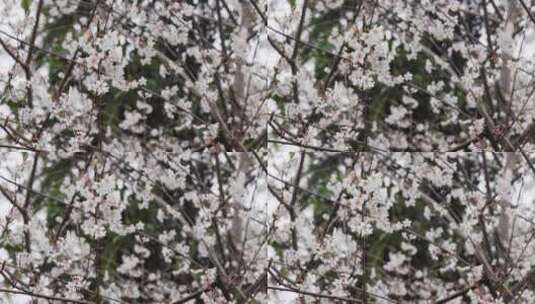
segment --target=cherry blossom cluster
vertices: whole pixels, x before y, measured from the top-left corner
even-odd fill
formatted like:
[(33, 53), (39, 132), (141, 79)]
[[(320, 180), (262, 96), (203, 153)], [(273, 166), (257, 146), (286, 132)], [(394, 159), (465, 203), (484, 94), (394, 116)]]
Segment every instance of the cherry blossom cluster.
[(534, 55), (535, 4), (529, 0), (3, 0), (0, 4), (0, 303), (527, 303), (535, 303), (533, 190), (535, 186)]

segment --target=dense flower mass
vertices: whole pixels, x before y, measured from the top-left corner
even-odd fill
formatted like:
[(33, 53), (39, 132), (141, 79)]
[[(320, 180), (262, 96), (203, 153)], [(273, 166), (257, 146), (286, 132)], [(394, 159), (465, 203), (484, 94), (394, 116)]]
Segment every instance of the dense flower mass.
[(523, 303), (535, 303), (534, 237), (535, 139), (534, 77), (535, 73), (535, 2), (530, 0), (4, 0), (0, 2), (0, 303)]

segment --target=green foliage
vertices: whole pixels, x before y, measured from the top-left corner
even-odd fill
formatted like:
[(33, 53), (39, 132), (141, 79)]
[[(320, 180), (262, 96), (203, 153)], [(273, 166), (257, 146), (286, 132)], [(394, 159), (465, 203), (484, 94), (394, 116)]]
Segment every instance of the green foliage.
[(133, 105), (135, 101), (136, 95), (134, 91), (126, 92), (115, 89), (111, 89), (111, 91), (106, 96), (110, 98), (105, 98), (106, 101), (103, 106), (103, 115), (102, 119), (103, 127), (113, 127), (117, 124), (118, 118), (121, 112), (121, 107), (127, 104)]
[(288, 0), (288, 2), (293, 10), (294, 8), (295, 10), (296, 4), (296, 0)]
[(105, 245), (103, 247), (101, 267), (108, 273), (115, 273), (117, 268), (119, 264), (118, 259), (119, 253), (121, 249), (128, 245), (128, 243), (133, 244), (134, 242), (132, 237), (126, 237), (122, 236), (112, 233), (108, 233), (108, 235), (104, 238), (103, 242)]
[(284, 256), (283, 254), (286, 248), (283, 245), (276, 241), (272, 241), (271, 243), (270, 241), (270, 246), (274, 249), (276, 253), (279, 257), (283, 257)]
[(309, 171), (311, 175), (308, 180), (309, 184), (314, 186), (314, 192), (322, 196), (312, 195), (308, 196), (307, 204), (309, 204), (313, 206), (315, 221), (321, 221), (322, 214), (327, 214), (335, 207), (330, 203), (326, 202), (322, 197), (332, 197), (333, 192), (329, 189), (328, 184), (330, 177), (334, 174), (339, 174), (336, 170), (339, 163), (339, 156), (333, 156), (319, 161), (318, 163), (310, 165)]
[(72, 164), (71, 160), (61, 160), (53, 164), (45, 170), (41, 185), (41, 189), (46, 189), (47, 196), (34, 196), (34, 204), (36, 207), (41, 206), (46, 206), (47, 212), (48, 223), (54, 223), (55, 218), (63, 215), (65, 208), (65, 204), (64, 200), (66, 199), (65, 195), (61, 192), (61, 187), (65, 178), (71, 169)]
[(335, 50), (333, 45), (328, 42), (328, 39), (331, 34), (333, 29), (338, 25), (338, 19), (339, 13), (336, 11), (332, 11), (322, 16), (313, 18), (311, 21), (313, 29), (308, 40), (313, 42), (314, 48), (306, 46), (302, 46), (303, 50), (303, 61), (306, 62), (311, 59), (313, 59), (315, 66), (315, 71), (316, 75), (319, 79), (323, 79), (327, 77), (328, 73), (325, 72), (325, 68), (331, 67), (336, 58), (329, 53), (335, 53), (339, 50)]
[(28, 15), (30, 8), (32, 1), (33, 0), (21, 0), (21, 6), (24, 10)]

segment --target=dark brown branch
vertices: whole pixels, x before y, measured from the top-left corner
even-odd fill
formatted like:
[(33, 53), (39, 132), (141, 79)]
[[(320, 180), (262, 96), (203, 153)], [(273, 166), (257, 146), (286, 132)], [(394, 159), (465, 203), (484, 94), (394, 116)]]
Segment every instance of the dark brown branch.
[(524, 9), (528, 15), (530, 19), (534, 24), (535, 26), (535, 18), (532, 14), (529, 8), (525, 3), (524, 0), (518, 0), (521, 4)]
[[(37, 7), (36, 17), (35, 18), (35, 23), (33, 27), (31, 36), (28, 45), (29, 45), (29, 49), (25, 63), (26, 80), (31, 83), (32, 74), (30, 66), (32, 58), (34, 51), (37, 34), (41, 17), (44, 0), (39, 0)], [(27, 94), (28, 101), (28, 105), (31, 109), (33, 106), (33, 94), (31, 85), (28, 85)]]
[(476, 282), (476, 283), (463, 289), (448, 296), (435, 302), (434, 304), (444, 304), (449, 302), (457, 298), (462, 296), (472, 290), (478, 287), (480, 283), (478, 282)]
[(30, 73), (28, 66), (24, 63), (20, 57), (13, 52), (12, 51), (6, 43), (1, 39), (0, 40), (0, 44), (3, 48), (13, 60), (21, 66), (27, 74)]
[(65, 298), (59, 297), (49, 296), (32, 292), (28, 291), (21, 291), (2, 288), (0, 288), (0, 292), (14, 294), (19, 294), (26, 295), (32, 297), (45, 299), (54, 301), (58, 301), (68, 303), (88, 304), (92, 304), (90, 302), (79, 300)]

